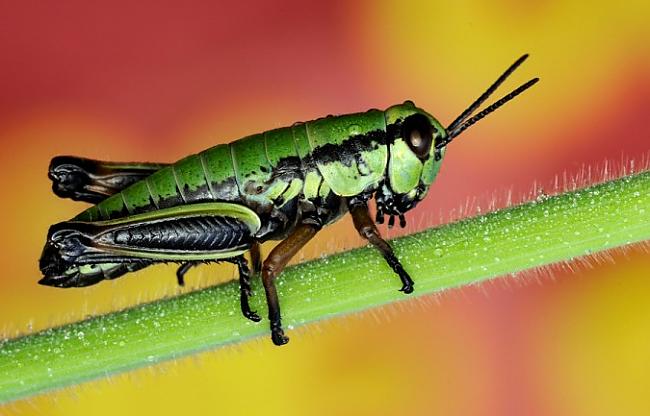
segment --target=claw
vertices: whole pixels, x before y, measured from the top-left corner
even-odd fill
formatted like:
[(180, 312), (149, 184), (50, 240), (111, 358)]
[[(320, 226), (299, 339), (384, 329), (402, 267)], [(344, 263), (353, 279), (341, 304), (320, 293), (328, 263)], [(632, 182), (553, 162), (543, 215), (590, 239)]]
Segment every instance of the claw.
[(399, 217), (399, 224), (401, 228), (404, 228), (406, 225), (406, 220), (404, 215), (402, 214), (400, 214)]
[(280, 329), (276, 331), (272, 331), (272, 339), (273, 343), (277, 346), (285, 345), (289, 342), (289, 338), (288, 337), (284, 335), (283, 331)]
[(261, 321), (261, 317), (255, 312), (257, 311), (248, 311), (243, 313), (246, 318), (254, 322), (259, 322)]
[(272, 335), (272, 339), (273, 343), (277, 346), (280, 346), (285, 344), (289, 342), (289, 337), (285, 336), (282, 328), (279, 322), (275, 323), (272, 323), (271, 328)]
[(413, 285), (404, 285), (399, 291), (406, 293), (404, 294), (409, 294), (413, 292), (414, 288)]

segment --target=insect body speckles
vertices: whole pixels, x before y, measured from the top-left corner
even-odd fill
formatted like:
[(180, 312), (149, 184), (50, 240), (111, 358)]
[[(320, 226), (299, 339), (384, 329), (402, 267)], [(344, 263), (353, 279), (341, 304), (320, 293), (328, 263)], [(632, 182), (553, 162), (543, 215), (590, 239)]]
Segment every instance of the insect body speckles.
[[(377, 249), (400, 280), (403, 293), (411, 293), (416, 285), (375, 226), (387, 215), (390, 227), (398, 217), (401, 227), (406, 223), (405, 214), (424, 198), (439, 171), (446, 148), (460, 133), (537, 82), (536, 77), (475, 115), (475, 111), (525, 59), (525, 54), (501, 75), (494, 84), (446, 128), (428, 113), (409, 101), (380, 110), (322, 118), (249, 136), (227, 144), (221, 144), (170, 164), (104, 162), (68, 156), (55, 157), (50, 164), (49, 173), (56, 195), (95, 204), (72, 219), (51, 226), (40, 261), (43, 277), (38, 283), (59, 287), (80, 287), (115, 278), (159, 262), (176, 262), (180, 264), (177, 274), (178, 284), (184, 284), (184, 275), (193, 266), (203, 262), (226, 261), (236, 264), (240, 274), (241, 310), (246, 318), (259, 322), (259, 316), (249, 308), (250, 277), (260, 276), (265, 290), (272, 341), (279, 346), (287, 342), (281, 323), (280, 304), (274, 283), (291, 258), (321, 229), (349, 212), (357, 232)], [(263, 262), (260, 257), (259, 244), (269, 240), (281, 240)], [(375, 199), (376, 219), (370, 217), (369, 202)], [(252, 271), (243, 255), (250, 252)]]

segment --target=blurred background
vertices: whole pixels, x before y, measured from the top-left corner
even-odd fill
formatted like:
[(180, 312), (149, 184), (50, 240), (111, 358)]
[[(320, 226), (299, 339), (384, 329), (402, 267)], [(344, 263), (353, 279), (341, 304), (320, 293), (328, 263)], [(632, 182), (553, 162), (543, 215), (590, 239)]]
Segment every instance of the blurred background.
[[(85, 1), (47, 2), (22, 0), (0, 3), (0, 176), (3, 180), (0, 252), (0, 329), (8, 337), (228, 280), (235, 274), (231, 266), (205, 266), (191, 270), (185, 290), (176, 288), (173, 266), (157, 266), (118, 280), (72, 291), (39, 286), (37, 262), (48, 226), (78, 213), (85, 205), (53, 197), (45, 174), (50, 158), (61, 153), (120, 161), (173, 161), (188, 154), (253, 133), (327, 115), (384, 107), (410, 99), (448, 124), (516, 58), (527, 51), (532, 56), (497, 95), (501, 95), (533, 76), (542, 77), (538, 85), (464, 134), (449, 150), (443, 168), (425, 203), (410, 214), (411, 231), (482, 209), (511, 191), (518, 200), (538, 186), (552, 193), (555, 176), (575, 176), (589, 168), (596, 179), (608, 160), (615, 174), (631, 162), (647, 165), (650, 125), (646, 119), (650, 102), (650, 7), (647, 2), (501, 1), (216, 2), (112, 1), (108, 7)], [(490, 282), (291, 331), (292, 343), (277, 349), (265, 338), (13, 403), (0, 410), (4, 414), (102, 415), (127, 414), (318, 414), (573, 415), (650, 414), (650, 255), (638, 246), (589, 260)], [(348, 218), (321, 233), (301, 254), (301, 259), (362, 245)]]

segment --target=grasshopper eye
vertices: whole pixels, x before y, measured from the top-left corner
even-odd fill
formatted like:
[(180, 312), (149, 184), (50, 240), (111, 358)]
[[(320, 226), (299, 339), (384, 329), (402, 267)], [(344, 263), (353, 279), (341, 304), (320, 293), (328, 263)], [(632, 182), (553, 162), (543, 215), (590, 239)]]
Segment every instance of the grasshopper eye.
[(406, 118), (402, 126), (402, 137), (412, 151), (421, 159), (425, 159), (429, 154), (433, 139), (433, 132), (432, 126), (428, 118), (422, 114), (415, 114)]

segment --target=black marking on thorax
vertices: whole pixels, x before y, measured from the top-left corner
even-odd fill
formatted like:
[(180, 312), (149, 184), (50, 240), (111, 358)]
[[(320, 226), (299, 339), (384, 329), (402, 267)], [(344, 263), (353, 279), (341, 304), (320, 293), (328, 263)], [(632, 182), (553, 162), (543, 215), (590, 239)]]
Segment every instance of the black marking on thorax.
[(378, 129), (362, 134), (352, 136), (344, 140), (338, 144), (328, 143), (317, 147), (311, 152), (311, 156), (317, 164), (326, 164), (338, 161), (349, 167), (353, 161), (357, 160), (361, 152), (376, 150), (379, 146), (388, 144), (387, 135), (385, 131)]

